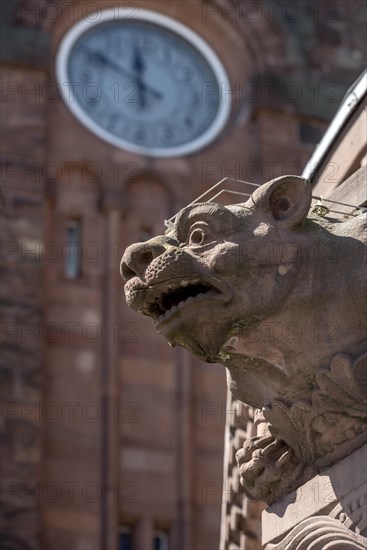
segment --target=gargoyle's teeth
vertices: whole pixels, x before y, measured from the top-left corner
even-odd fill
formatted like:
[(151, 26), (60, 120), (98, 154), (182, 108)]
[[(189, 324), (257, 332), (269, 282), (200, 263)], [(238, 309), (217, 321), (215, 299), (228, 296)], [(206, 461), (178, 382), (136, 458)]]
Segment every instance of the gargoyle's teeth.
[(168, 291), (170, 291), (176, 288), (178, 286), (174, 284), (168, 284), (167, 289), (168, 287)]
[(179, 286), (181, 287), (185, 287), (191, 284), (196, 284), (200, 281), (196, 280), (192, 281), (191, 279), (191, 281), (187, 280), (182, 280), (184, 281), (181, 281)]
[[(215, 295), (218, 293), (214, 288), (206, 287), (209, 289), (205, 292), (201, 292), (194, 296), (189, 296), (188, 298), (181, 300), (178, 304), (173, 306), (166, 311), (157, 318), (157, 322), (160, 323), (165, 319), (170, 316), (183, 307), (187, 305)], [(192, 282), (187, 285), (179, 285), (182, 286), (188, 286), (193, 284)], [(198, 282), (195, 283), (198, 284)]]

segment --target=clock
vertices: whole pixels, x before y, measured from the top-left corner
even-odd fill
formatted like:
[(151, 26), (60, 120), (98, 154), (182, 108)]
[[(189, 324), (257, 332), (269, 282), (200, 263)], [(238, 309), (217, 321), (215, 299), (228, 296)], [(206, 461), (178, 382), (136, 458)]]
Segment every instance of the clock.
[(227, 94), (230, 88), (228, 76), (218, 56), (201, 37), (186, 26), (171, 18), (156, 12), (136, 8), (136, 14), (120, 10), (118, 17), (114, 9), (97, 12), (95, 18), (84, 19), (69, 29), (62, 41), (56, 57), (56, 76), (64, 101), (78, 120), (97, 136), (114, 145), (139, 154), (157, 157), (171, 157), (192, 153), (206, 146), (216, 138), (227, 122), (230, 110), (230, 100)]

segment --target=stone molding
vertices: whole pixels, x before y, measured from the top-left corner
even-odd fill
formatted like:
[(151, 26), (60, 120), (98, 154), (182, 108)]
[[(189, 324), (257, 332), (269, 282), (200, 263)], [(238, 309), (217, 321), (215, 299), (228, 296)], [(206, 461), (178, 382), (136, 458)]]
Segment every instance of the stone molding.
[(278, 544), (269, 544), (265, 546), (264, 550), (342, 550), (365, 550), (367, 545), (367, 539), (351, 531), (336, 520), (327, 516), (317, 516), (319, 517), (308, 518), (302, 521)]
[[(297, 550), (307, 549), (307, 546), (287, 546), (288, 542), (299, 533), (303, 534), (307, 542), (308, 530), (312, 531), (318, 529), (318, 520), (323, 520), (321, 533), (334, 532), (337, 527), (347, 541), (345, 532), (349, 534), (351, 542), (363, 540), (366, 545), (367, 527), (367, 515), (366, 511), (367, 493), (367, 444), (350, 455), (314, 477), (296, 490), (267, 508), (263, 513), (262, 519), (263, 531), (263, 543), (266, 550)], [(330, 519), (330, 523), (326, 525), (324, 520), (326, 516)], [(298, 526), (303, 527), (298, 532)], [(277, 547), (281, 543), (286, 545)]]

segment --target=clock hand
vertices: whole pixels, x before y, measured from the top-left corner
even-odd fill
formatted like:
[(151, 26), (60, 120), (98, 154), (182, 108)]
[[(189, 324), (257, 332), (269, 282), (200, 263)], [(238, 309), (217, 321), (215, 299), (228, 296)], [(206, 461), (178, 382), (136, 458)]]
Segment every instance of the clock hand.
[(142, 58), (140, 50), (135, 46), (134, 49), (133, 68), (137, 74), (141, 74), (144, 70), (145, 69), (145, 65)]
[(146, 90), (145, 91), (144, 85), (140, 79), (138, 79), (136, 83), (137, 83), (138, 93), (138, 102), (139, 104), (143, 109), (146, 105), (146, 98), (145, 94)]
[(137, 75), (122, 67), (106, 56), (103, 53), (86, 49), (91, 59), (103, 65), (109, 66), (119, 73), (126, 76), (128, 78), (132, 78), (140, 87), (150, 94), (158, 99), (162, 98), (162, 93), (150, 86), (141, 81)]
[(132, 67), (137, 75), (137, 80), (136, 80), (138, 91), (138, 102), (141, 107), (144, 108), (146, 104), (146, 100), (145, 93), (144, 84), (140, 76), (144, 72), (145, 66), (140, 52), (137, 46), (134, 46), (133, 54), (134, 54), (132, 65)]

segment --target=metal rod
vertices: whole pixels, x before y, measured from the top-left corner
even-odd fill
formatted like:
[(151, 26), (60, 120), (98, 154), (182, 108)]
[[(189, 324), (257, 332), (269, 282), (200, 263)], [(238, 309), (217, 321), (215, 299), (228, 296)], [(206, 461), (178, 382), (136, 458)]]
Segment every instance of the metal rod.
[(329, 202), (335, 204), (341, 205), (356, 209), (364, 209), (365, 207), (358, 206), (350, 204), (337, 201), (316, 196), (312, 196), (313, 199), (316, 199), (320, 201), (321, 202)]
[(256, 187), (259, 187), (263, 184), (258, 184), (250, 182), (243, 180), (239, 180), (232, 178), (225, 178), (229, 181), (232, 181), (238, 183), (244, 183), (244, 184)]
[(246, 196), (250, 197), (251, 195), (250, 193), (238, 192), (226, 189), (224, 189), (209, 199), (208, 202), (210, 202), (221, 195), (226, 192), (229, 193), (237, 195)]
[[(262, 185), (246, 181), (233, 178), (225, 177), (215, 184), (209, 189), (187, 205), (187, 207), (195, 204), (214, 190), (226, 181), (230, 182), (239, 183), (259, 188)], [(348, 207), (353, 209), (364, 210), (365, 207), (358, 206), (329, 199), (324, 198), (317, 196), (312, 195), (312, 198), (323, 203), (323, 202), (335, 204)], [(249, 193), (235, 191), (228, 189), (222, 189), (221, 191), (210, 198), (205, 202), (212, 202), (212, 201), (226, 192), (232, 194), (250, 197), (252, 195)], [(170, 225), (176, 216), (176, 214), (164, 222), (167, 228)], [(346, 213), (334, 210), (329, 209), (329, 211), (340, 214), (351, 215)]]

